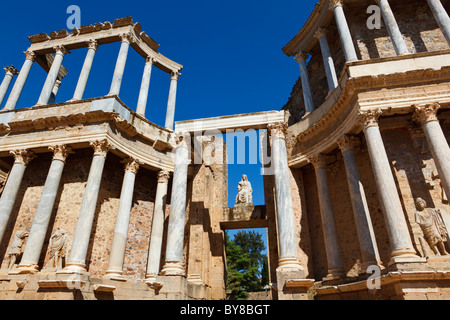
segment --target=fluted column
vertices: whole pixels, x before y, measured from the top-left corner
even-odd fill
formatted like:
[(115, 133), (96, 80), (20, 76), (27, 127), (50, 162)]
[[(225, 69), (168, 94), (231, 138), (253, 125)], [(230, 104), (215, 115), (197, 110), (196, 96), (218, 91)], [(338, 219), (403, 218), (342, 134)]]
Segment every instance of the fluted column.
[(277, 221), (279, 241), (279, 252), (278, 269), (303, 270), (299, 257), (294, 214), (291, 190), (290, 178), (286, 147), (287, 123), (275, 123), (268, 126), (271, 136), (272, 147), (271, 146), (274, 171), (277, 215)]
[(186, 213), (187, 181), (188, 166), (189, 162), (190, 145), (188, 144), (190, 140), (189, 133), (177, 135), (177, 145), (175, 153), (175, 163), (172, 190), (169, 219), (168, 233), (165, 264), (161, 273), (167, 276), (172, 276), (185, 275), (185, 267), (183, 264), (183, 257), (184, 237)]
[(447, 195), (450, 195), (450, 148), (439, 122), (437, 115), (440, 105), (436, 103), (427, 105), (415, 106), (414, 120), (419, 122), (425, 135), (437, 169), (444, 189)]
[(128, 54), (129, 48), (132, 41), (132, 36), (129, 34), (122, 34), (121, 37), (121, 45), (116, 64), (114, 73), (113, 78), (110, 89), (109, 95), (119, 95), (122, 83), (124, 73)]
[(316, 180), (319, 198), (320, 209), (323, 229), (328, 267), (328, 274), (326, 280), (337, 279), (344, 277), (344, 270), (341, 255), (334, 214), (326, 168), (327, 164), (325, 156), (320, 154), (307, 160), (314, 165), (316, 176)]
[(45, 184), (37, 209), (24, 252), (16, 273), (32, 273), (38, 271), (38, 264), (47, 232), (50, 220), (53, 210), (67, 156), (71, 152), (71, 148), (66, 146), (55, 146), (48, 148), (54, 152), (53, 158)]
[(147, 57), (146, 60), (142, 79), (140, 91), (138, 101), (136, 112), (137, 113), (145, 117), (145, 114), (147, 105), (149, 89), (151, 75), (153, 63), (153, 58), (151, 57)]
[(168, 185), (170, 177), (170, 173), (166, 171), (160, 171), (158, 174), (158, 182), (155, 200), (155, 207), (152, 222), (152, 226), (147, 268), (145, 281), (150, 284), (154, 283), (160, 270), (161, 257), (164, 225), (166, 201), (167, 195)]
[(2, 68), (4, 69), (6, 73), (4, 78), (0, 86), (0, 105), (2, 104), (6, 95), (10, 85), (14, 76), (19, 74), (18, 70), (16, 69), (12, 66), (7, 66), (9, 67)]
[(394, 15), (389, 4), (388, 0), (376, 0), (380, 7), (384, 22), (394, 46), (397, 55), (401, 55), (408, 54), (409, 52), (400, 30), (397, 23)]
[(358, 60), (355, 48), (353, 41), (344, 12), (342, 4), (342, 0), (330, 0), (330, 8), (334, 13), (335, 18), (344, 52), (346, 60), (346, 62), (354, 61)]
[(40, 95), (37, 105), (46, 105), (49, 103), (51, 95), (58, 77), (59, 72), (61, 68), (64, 56), (68, 53), (67, 49), (63, 46), (58, 46), (53, 49), (56, 51), (54, 59), (47, 77)]
[(362, 183), (355, 155), (355, 147), (360, 143), (359, 139), (353, 136), (346, 135), (338, 140), (338, 145), (343, 155), (352, 205), (360, 247), (362, 258), (362, 273), (366, 273), (368, 267), (372, 265), (382, 265), (375, 236), (365, 193), (364, 187)]
[(31, 160), (35, 158), (34, 153), (28, 150), (23, 150), (19, 150), (11, 151), (15, 159), (14, 164), (10, 172), (5, 186), (2, 193), (0, 200), (0, 241), (2, 241), (13, 207), (15, 203), (16, 199), (23, 177), (25, 170)]
[(174, 126), (175, 110), (176, 101), (177, 89), (177, 85), (180, 74), (181, 73), (173, 72), (171, 75), (171, 81), (170, 86), (169, 97), (167, 107), (165, 126), (165, 128), (170, 129), (168, 130), (173, 130)]
[(94, 59), (96, 53), (98, 48), (98, 42), (95, 40), (90, 40), (88, 43), (88, 49), (80, 75), (77, 84), (74, 95), (71, 101), (77, 101), (83, 99), (83, 97), (87, 84), (90, 74)]
[(447, 12), (443, 6), (440, 0), (427, 0), (427, 1), (432, 12), (448, 44), (450, 45), (450, 19)]
[(308, 72), (306, 62), (306, 54), (302, 52), (299, 52), (295, 57), (295, 59), (298, 63), (300, 68), (302, 88), (305, 107), (305, 113), (309, 113), (314, 111), (314, 105), (311, 90)]
[(73, 241), (66, 267), (61, 273), (81, 273), (86, 272), (86, 257), (89, 245), (90, 237), (92, 230), (93, 223), (104, 166), (109, 148), (109, 144), (107, 140), (91, 142), (91, 145), (94, 149), (94, 154), (83, 198)]
[(106, 271), (107, 277), (119, 280), (126, 280), (123, 276), (123, 268), (129, 224), (130, 215), (132, 207), (133, 196), (136, 176), (139, 168), (139, 163), (134, 159), (130, 158), (124, 161), (125, 165), (125, 171), (117, 216), (112, 244), (108, 268)]
[(338, 81), (335, 68), (334, 62), (329, 46), (326, 36), (326, 29), (320, 27), (316, 32), (314, 36), (319, 40), (324, 64), (329, 90), (330, 92), (337, 88), (338, 84)]
[(31, 51), (25, 51), (26, 59), (22, 67), (11, 92), (3, 110), (14, 110), (18, 102), (26, 82), (34, 62), (36, 58), (36, 54)]
[(391, 166), (385, 148), (378, 123), (378, 119), (382, 112), (380, 110), (360, 111), (360, 121), (364, 129), (364, 133), (371, 162), (381, 206), (383, 211), (391, 246), (391, 260), (397, 257), (404, 256), (415, 256), (416, 252), (414, 249), (401, 203), (392, 171)]
[(60, 87), (61, 85), (61, 80), (56, 80), (50, 97), (48, 104), (54, 104)]

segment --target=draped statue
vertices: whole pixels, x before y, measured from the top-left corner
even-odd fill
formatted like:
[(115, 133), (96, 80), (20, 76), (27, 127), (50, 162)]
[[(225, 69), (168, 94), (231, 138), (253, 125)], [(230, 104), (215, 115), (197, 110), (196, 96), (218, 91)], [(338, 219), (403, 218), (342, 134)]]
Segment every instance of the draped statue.
[(55, 269), (60, 270), (63, 268), (62, 264), (62, 260), (65, 256), (66, 251), (67, 235), (65, 230), (61, 229), (53, 234), (50, 239), (49, 250), (49, 260), (47, 264), (47, 269)]
[(17, 257), (21, 254), (21, 250), (25, 239), (30, 234), (26, 231), (22, 230), (19, 231), (17, 231), (15, 235), (12, 243), (7, 253), (6, 263), (7, 267), (7, 269), (12, 270), (16, 264)]
[(236, 204), (251, 204), (253, 203), (252, 194), (253, 190), (251, 184), (248, 180), (247, 176), (243, 174), (241, 182), (239, 182), (238, 189), (239, 192), (236, 198)]

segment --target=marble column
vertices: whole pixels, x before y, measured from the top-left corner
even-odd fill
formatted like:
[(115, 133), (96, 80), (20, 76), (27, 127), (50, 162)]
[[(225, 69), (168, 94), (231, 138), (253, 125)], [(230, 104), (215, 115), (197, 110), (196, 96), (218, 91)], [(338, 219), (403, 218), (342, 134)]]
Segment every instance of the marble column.
[(113, 79), (111, 84), (110, 91), (108, 95), (119, 95), (121, 87), (127, 59), (129, 48), (132, 41), (132, 36), (129, 34), (122, 34), (121, 37), (121, 45), (120, 49), (116, 63)]
[(177, 85), (180, 74), (181, 73), (173, 72), (171, 75), (171, 81), (170, 86), (169, 97), (167, 107), (165, 126), (166, 129), (173, 130), (174, 128), (175, 109), (177, 90)]
[(70, 101), (75, 101), (82, 100), (87, 84), (90, 74), (94, 59), (96, 53), (98, 48), (98, 42), (95, 40), (89, 40), (88, 43), (88, 49), (80, 75), (77, 84), (73, 97)]
[(36, 54), (31, 51), (25, 51), (26, 59), (21, 69), (7, 101), (5, 105), (4, 110), (14, 110), (18, 102), (32, 67), (34, 62), (36, 58)]
[(147, 268), (145, 282), (149, 284), (155, 283), (156, 277), (159, 273), (160, 269), (163, 236), (164, 226), (165, 212), (167, 193), (170, 176), (170, 172), (164, 171), (160, 171), (158, 174), (158, 182), (155, 200), (155, 208), (152, 221), (152, 226)]
[(86, 257), (89, 245), (98, 197), (104, 166), (109, 148), (109, 144), (107, 140), (91, 142), (91, 145), (94, 149), (94, 154), (84, 194), (76, 228), (69, 257), (65, 269), (60, 273), (82, 273), (86, 272)]
[(334, 13), (335, 18), (339, 33), (346, 60), (346, 62), (349, 62), (358, 60), (355, 48), (353, 41), (347, 21), (345, 16), (342, 4), (342, 0), (330, 0), (330, 8)]
[(415, 106), (414, 120), (420, 124), (425, 135), (434, 161), (437, 169), (444, 189), (446, 194), (450, 196), (450, 148), (440, 124), (437, 115), (437, 111), (441, 108), (437, 102), (433, 104)]
[(55, 84), (52, 91), (51, 96), (50, 96), (48, 104), (54, 104), (61, 84), (61, 80), (56, 80)]
[(145, 117), (145, 114), (147, 105), (149, 89), (151, 75), (153, 63), (154, 61), (152, 57), (147, 57), (144, 69), (141, 85), (138, 101), (136, 112), (136, 113), (141, 115)]
[(383, 18), (385, 24), (397, 55), (403, 55), (409, 53), (408, 49), (402, 35), (390, 6), (388, 0), (376, 0), (380, 7)]
[(58, 77), (59, 72), (61, 68), (64, 56), (68, 53), (67, 49), (63, 46), (58, 46), (53, 49), (56, 51), (54, 60), (52, 64), (49, 72), (40, 95), (37, 105), (46, 105), (49, 103), (51, 95)]
[(449, 16), (447, 12), (443, 6), (440, 0), (427, 0), (427, 1), (432, 12), (448, 44), (450, 45), (450, 20)]
[(321, 217), (325, 243), (325, 248), (328, 265), (328, 274), (325, 280), (339, 279), (345, 277), (340, 248), (333, 208), (327, 173), (327, 166), (326, 157), (320, 154), (307, 160), (314, 165), (316, 176), (316, 180), (318, 192)]
[(295, 225), (295, 219), (292, 199), (290, 179), (290, 170), (288, 164), (286, 144), (287, 127), (287, 123), (275, 123), (268, 126), (271, 136), (272, 147), (271, 147), (274, 170), (276, 201), (277, 222), (279, 242), (279, 252), (278, 269), (286, 269), (303, 271), (300, 261), (298, 253), (297, 233)]
[(334, 63), (326, 36), (326, 29), (320, 27), (316, 32), (314, 36), (319, 40), (325, 69), (329, 90), (330, 92), (338, 87), (338, 81)]
[(71, 153), (71, 148), (63, 145), (61, 146), (48, 147), (52, 152), (53, 150), (54, 155), (40, 199), (24, 252), (20, 263), (18, 267), (17, 273), (33, 273), (38, 271), (38, 264), (44, 243), (54, 206), (67, 156)]
[(378, 117), (382, 114), (381, 110), (360, 111), (360, 122), (363, 127), (367, 146), (373, 170), (381, 207), (383, 211), (391, 246), (391, 263), (399, 256), (409, 257), (417, 257), (412, 242), (409, 232), (405, 216), (399, 196), (389, 160), (385, 148), (378, 123)]
[(129, 158), (124, 161), (125, 165), (125, 171), (117, 216), (111, 250), (108, 268), (106, 271), (106, 276), (112, 279), (121, 280), (126, 280), (123, 276), (123, 266), (126, 248), (127, 237), (128, 233), (130, 216), (132, 207), (136, 175), (139, 168), (139, 164), (135, 159)]
[(314, 105), (311, 90), (308, 72), (306, 62), (307, 57), (305, 53), (301, 52), (295, 56), (295, 59), (298, 63), (300, 68), (302, 88), (305, 107), (305, 114), (310, 113), (314, 111)]
[(6, 95), (10, 85), (14, 76), (19, 74), (18, 70), (16, 69), (12, 66), (9, 66), (4, 68), (4, 69), (6, 73), (4, 78), (0, 86), (0, 105), (2, 104)]
[(362, 259), (362, 268), (361, 273), (366, 273), (368, 267), (372, 265), (382, 266), (375, 235), (365, 193), (364, 187), (362, 183), (355, 155), (355, 147), (360, 144), (360, 140), (353, 136), (344, 135), (341, 139), (338, 140), (338, 145), (343, 155), (346, 170), (346, 174), (349, 188), (352, 205), (360, 247)]
[(1, 242), (8, 224), (9, 219), (13, 209), (16, 199), (23, 177), (26, 168), (30, 161), (35, 158), (34, 153), (28, 150), (16, 150), (11, 152), (14, 156), (15, 160), (12, 168), (10, 172), (5, 186), (1, 195), (0, 202), (0, 240)]
[(188, 171), (190, 147), (190, 138), (189, 133), (177, 134), (177, 146), (175, 152), (175, 164), (173, 180), (170, 210), (165, 264), (161, 273), (167, 276), (185, 276), (185, 271), (183, 261), (184, 233), (185, 231), (187, 187), (187, 175)]

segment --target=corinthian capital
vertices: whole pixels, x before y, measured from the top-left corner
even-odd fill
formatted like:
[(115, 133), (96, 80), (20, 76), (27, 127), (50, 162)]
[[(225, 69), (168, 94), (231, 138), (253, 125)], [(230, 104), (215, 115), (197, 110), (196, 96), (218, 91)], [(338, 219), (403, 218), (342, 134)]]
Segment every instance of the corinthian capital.
[(314, 38), (315, 36), (318, 40), (319, 39), (326, 36), (327, 32), (326, 28), (321, 28), (323, 27), (319, 28), (318, 28), (316, 32), (314, 34)]
[(376, 110), (360, 111), (360, 112), (358, 117), (359, 121), (363, 126), (365, 128), (371, 127), (378, 126), (378, 120), (382, 113), (383, 112), (379, 109), (374, 109)]
[(49, 149), (54, 153), (53, 160), (59, 160), (63, 162), (65, 162), (69, 154), (72, 153), (72, 148), (64, 145), (60, 145), (56, 146), (50, 146)]
[(59, 46), (55, 46), (53, 49), (57, 54), (61, 54), (64, 55), (70, 52), (66, 49), (66, 47), (62, 45), (57, 45)]
[(312, 164), (316, 170), (319, 169), (325, 169), (327, 166), (327, 161), (326, 156), (322, 154), (319, 154), (308, 158), (308, 162)]
[(19, 74), (19, 71), (15, 68), (12, 66), (8, 66), (3, 68), (5, 70), (6, 74), (17, 75)]
[(121, 40), (121, 42), (124, 42), (130, 44), (133, 42), (133, 36), (129, 33), (124, 33), (119, 36)]
[(27, 166), (32, 159), (36, 158), (35, 154), (31, 151), (26, 149), (22, 149), (18, 150), (10, 151), (10, 152), (14, 157), (15, 160), (14, 163), (19, 163), (23, 165), (23, 166)]
[(98, 141), (90, 142), (90, 145), (93, 147), (94, 151), (94, 156), (101, 156), (106, 157), (108, 152), (110, 149), (110, 145), (108, 141), (106, 140), (102, 140)]
[(351, 151), (355, 149), (360, 143), (359, 137), (358, 139), (357, 137), (350, 135), (345, 135), (337, 141), (338, 146), (341, 150), (343, 152), (347, 151)]
[(302, 52), (300, 52), (293, 58), (299, 63), (306, 62), (307, 58), (308, 58), (306, 53), (301, 51)]
[(277, 138), (282, 139), (286, 139), (287, 135), (287, 131), (288, 127), (287, 123), (283, 122), (277, 122), (268, 125), (268, 130), (272, 139)]
[(433, 121), (439, 121), (437, 117), (437, 112), (440, 108), (441, 106), (437, 103), (431, 103), (433, 104), (422, 105), (418, 105), (414, 106), (414, 108), (413, 121), (418, 122), (421, 124), (424, 124)]
[(131, 172), (135, 174), (137, 174), (138, 171), (140, 166), (139, 163), (139, 161), (130, 157), (131, 158), (126, 159), (121, 162), (125, 164), (125, 172)]
[(170, 172), (168, 171), (162, 170), (158, 172), (158, 183), (168, 184), (170, 177)]
[(176, 72), (172, 72), (171, 75), (171, 80), (173, 80), (178, 81), (179, 77), (181, 74), (182, 73)]
[(26, 56), (26, 60), (29, 60), (34, 62), (36, 58), (36, 54), (32, 51), (26, 51), (24, 52)]
[(334, 10), (337, 6), (341, 6), (343, 5), (343, 1), (341, 0), (330, 0), (329, 7), (330, 10)]
[(97, 41), (93, 39), (92, 39), (87, 42), (89, 50), (90, 49), (92, 49), (96, 51), (97, 50), (99, 45)]

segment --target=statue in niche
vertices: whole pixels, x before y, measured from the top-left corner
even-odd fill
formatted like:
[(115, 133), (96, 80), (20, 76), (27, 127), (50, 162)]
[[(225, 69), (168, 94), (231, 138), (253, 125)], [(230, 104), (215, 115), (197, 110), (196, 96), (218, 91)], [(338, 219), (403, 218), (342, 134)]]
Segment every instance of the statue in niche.
[(427, 202), (419, 197), (416, 201), (416, 206), (418, 210), (415, 215), (415, 220), (420, 226), (422, 230), (426, 240), (431, 248), (435, 255), (449, 255), (445, 248), (445, 243), (447, 240), (448, 233), (444, 223), (440, 214), (440, 209), (427, 208)]
[(63, 268), (62, 263), (63, 258), (65, 257), (67, 240), (67, 233), (64, 229), (60, 229), (53, 234), (50, 239), (49, 248), (49, 260), (47, 264), (46, 268), (51, 269), (55, 269), (60, 270)]
[(247, 176), (243, 174), (241, 182), (239, 182), (238, 189), (239, 192), (236, 198), (236, 204), (251, 204), (253, 203), (252, 194), (253, 190), (251, 184), (248, 180)]
[(14, 239), (7, 253), (6, 263), (7, 269), (11, 270), (15, 267), (18, 256), (22, 253), (22, 248), (24, 241), (28, 236), (30, 234), (26, 231), (22, 230), (16, 232)]

